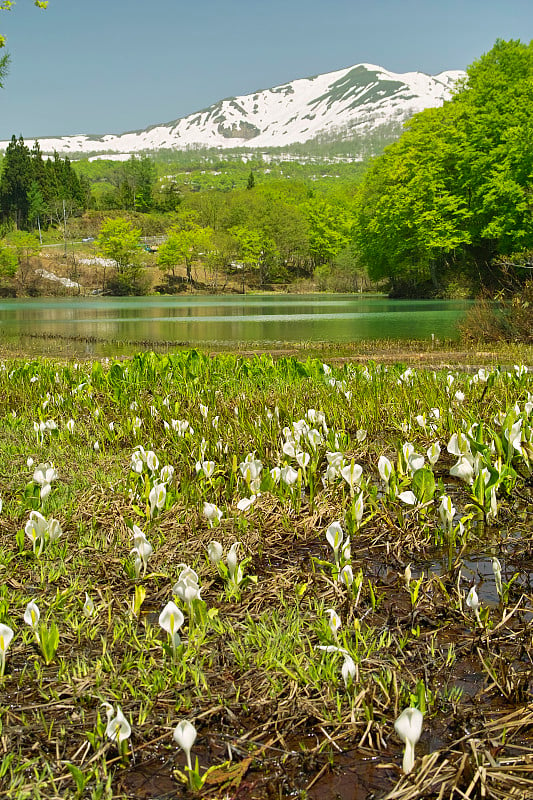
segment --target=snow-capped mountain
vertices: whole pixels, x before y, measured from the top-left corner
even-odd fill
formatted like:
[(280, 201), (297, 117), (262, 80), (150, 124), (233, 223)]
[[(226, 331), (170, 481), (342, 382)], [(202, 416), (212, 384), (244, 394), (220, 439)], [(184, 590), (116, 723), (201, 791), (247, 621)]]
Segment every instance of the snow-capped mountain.
[[(415, 113), (429, 107), (439, 106), (450, 97), (455, 83), (466, 74), (458, 70), (445, 71), (433, 77), (419, 72), (398, 74), (371, 64), (359, 65), (309, 78), (295, 80), (283, 85), (251, 94), (222, 100), (206, 109), (168, 123), (118, 135), (110, 134), (100, 136), (78, 135), (38, 139), (43, 152), (57, 151), (64, 154), (101, 153), (131, 153), (161, 149), (184, 149), (191, 146), (225, 148), (248, 147), (256, 148), (279, 147), (320, 138), (331, 140), (363, 137), (383, 126), (399, 125)], [(8, 144), (0, 142), (0, 150)]]

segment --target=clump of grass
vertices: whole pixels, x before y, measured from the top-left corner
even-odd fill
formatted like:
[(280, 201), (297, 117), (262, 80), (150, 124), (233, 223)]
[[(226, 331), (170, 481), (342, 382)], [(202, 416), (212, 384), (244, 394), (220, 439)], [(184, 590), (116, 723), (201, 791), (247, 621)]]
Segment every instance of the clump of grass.
[(512, 296), (495, 299), (488, 297), (483, 297), (477, 300), (459, 326), (461, 331), (463, 340), (478, 342), (494, 342), (503, 341), (529, 344), (533, 343), (533, 280), (529, 280), (516, 292)]

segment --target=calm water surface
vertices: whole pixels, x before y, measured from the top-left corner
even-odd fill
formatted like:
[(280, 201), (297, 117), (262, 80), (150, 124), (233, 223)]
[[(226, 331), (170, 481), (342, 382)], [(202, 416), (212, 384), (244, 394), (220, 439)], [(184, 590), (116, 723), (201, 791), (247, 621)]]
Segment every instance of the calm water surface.
[(30, 335), (64, 338), (95, 338), (99, 341), (116, 342), (163, 343), (250, 342), (262, 343), (287, 342), (347, 342), (365, 339), (387, 338), (398, 339), (427, 339), (431, 337), (455, 339), (458, 335), (456, 324), (463, 317), (469, 301), (420, 301), (392, 300), (380, 295), (270, 295), (232, 296), (231, 295), (127, 298), (48, 298), (0, 300), (0, 338), (12, 341)]

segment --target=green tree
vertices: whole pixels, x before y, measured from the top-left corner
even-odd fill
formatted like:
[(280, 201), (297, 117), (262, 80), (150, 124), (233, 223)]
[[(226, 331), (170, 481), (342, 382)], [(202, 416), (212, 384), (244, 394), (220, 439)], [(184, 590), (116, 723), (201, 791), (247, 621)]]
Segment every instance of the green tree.
[(333, 262), (334, 258), (349, 244), (353, 219), (344, 204), (332, 204), (320, 199), (313, 199), (308, 201), (305, 209), (309, 227), (309, 250), (315, 266)]
[(201, 227), (189, 219), (188, 222), (176, 225), (170, 229), (166, 240), (159, 248), (157, 256), (157, 262), (160, 269), (166, 272), (171, 271), (173, 276), (175, 275), (175, 267), (185, 263), (188, 282), (192, 282), (192, 264), (199, 259), (200, 255), (208, 255), (213, 248), (213, 232), (211, 228)]
[(12, 292), (12, 280), (15, 276), (17, 271), (18, 263), (16, 254), (12, 248), (0, 242), (0, 294), (5, 295)]
[(12, 221), (16, 228), (21, 228), (27, 224), (28, 210), (28, 192), (31, 186), (32, 174), (30, 152), (21, 136), (18, 140), (13, 136), (6, 150), (2, 165), (2, 175), (0, 181), (0, 206), (4, 219)]
[(470, 231), (474, 247), (484, 255), (487, 261), (498, 255), (533, 245), (530, 195), (533, 176), (531, 172), (531, 118), (533, 111), (533, 41), (527, 45), (515, 40), (508, 41), (498, 40), (492, 49), (469, 67), (467, 81), (463, 89), (454, 99), (453, 103), (461, 115), (459, 119), (463, 145), (458, 160), (458, 190), (472, 212)]
[(96, 248), (99, 255), (115, 262), (115, 270), (104, 289), (110, 289), (113, 294), (143, 294), (146, 290), (142, 266), (140, 260), (140, 229), (133, 227), (132, 223), (122, 217), (115, 219), (107, 219), (102, 225), (96, 241)]
[(119, 204), (122, 208), (140, 212), (147, 212), (153, 207), (153, 190), (156, 179), (156, 171), (153, 159), (143, 153), (139, 156), (132, 155), (129, 160), (120, 166), (117, 171), (117, 187)]
[(28, 201), (28, 220), (33, 226), (37, 225), (40, 243), (42, 244), (41, 225), (41, 221), (46, 214), (47, 208), (42, 193), (36, 180), (33, 180), (27, 195)]
[(357, 223), (354, 229), (355, 243), (373, 278), (388, 277), (394, 287), (420, 287), (425, 284), (439, 291), (447, 280), (489, 283), (497, 273), (497, 260), (499, 255), (533, 247), (533, 162), (532, 155), (533, 131), (530, 121), (533, 111), (533, 44), (499, 40), (490, 51), (468, 68), (467, 77), (450, 101), (441, 108), (426, 110), (411, 119), (398, 142), (392, 145), (371, 165), (358, 195)]
[[(308, 201), (307, 191), (280, 181), (268, 185), (264, 184), (256, 185), (253, 192), (244, 190), (235, 191), (218, 209), (217, 218), (218, 227), (231, 233), (235, 229), (241, 228), (260, 232), (263, 239), (271, 241), (277, 253), (276, 258), (270, 258), (264, 264), (267, 274), (263, 271), (265, 281), (277, 280), (286, 281), (290, 279), (289, 272), (309, 272), (311, 268), (309, 241), (309, 224), (305, 211), (305, 205)], [(209, 193), (215, 197), (217, 193)]]
[(19, 230), (13, 232), (9, 237), (9, 243), (14, 247), (18, 264), (18, 274), (20, 282), (23, 287), (27, 286), (32, 272), (30, 259), (36, 255), (40, 249), (40, 242), (34, 234), (24, 231)]
[(268, 280), (270, 270), (276, 262), (279, 256), (276, 246), (273, 240), (260, 230), (241, 227), (232, 228), (230, 232), (234, 239), (236, 247), (236, 257), (243, 263), (244, 267), (254, 271), (258, 271), (260, 283), (265, 284)]
[(438, 276), (446, 260), (471, 239), (466, 225), (469, 214), (465, 201), (454, 192), (453, 168), (454, 144), (450, 131), (441, 129), (442, 117), (438, 110), (432, 109), (417, 116), (407, 128), (400, 141), (387, 148), (383, 156), (376, 160), (370, 169), (359, 196), (359, 213), (354, 233), (357, 246), (365, 261), (372, 279), (389, 278), (394, 293), (416, 292), (416, 287), (426, 283), (438, 289)]

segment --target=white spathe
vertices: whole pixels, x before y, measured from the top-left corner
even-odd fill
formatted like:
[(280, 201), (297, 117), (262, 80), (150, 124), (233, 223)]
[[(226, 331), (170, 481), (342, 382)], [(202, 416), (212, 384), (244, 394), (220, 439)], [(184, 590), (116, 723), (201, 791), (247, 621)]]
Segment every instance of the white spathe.
[(396, 732), (401, 740), (405, 745), (403, 761), (403, 769), (404, 773), (409, 774), (413, 769), (415, 758), (415, 746), (421, 735), (423, 720), (423, 714), (416, 708), (410, 707), (405, 709), (396, 720), (394, 724)]
[(173, 734), (173, 738), (180, 748), (184, 750), (189, 770), (192, 770), (191, 759), (191, 750), (197, 737), (197, 732), (193, 724), (187, 720), (182, 720), (176, 727)]

